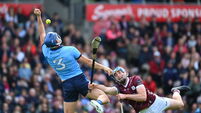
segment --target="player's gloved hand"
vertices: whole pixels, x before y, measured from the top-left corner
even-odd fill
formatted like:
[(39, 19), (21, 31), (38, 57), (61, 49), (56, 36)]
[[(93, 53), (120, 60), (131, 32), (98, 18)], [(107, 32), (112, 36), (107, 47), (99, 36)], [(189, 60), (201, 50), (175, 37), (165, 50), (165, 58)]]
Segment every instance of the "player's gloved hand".
[(118, 100), (122, 100), (126, 99), (126, 95), (124, 94), (118, 94), (117, 96)]
[(36, 9), (38, 8), (34, 9), (34, 14), (37, 16), (41, 16), (41, 12), (40, 9)]
[(108, 67), (104, 67), (104, 70), (109, 76), (113, 74), (113, 70), (112, 69)]

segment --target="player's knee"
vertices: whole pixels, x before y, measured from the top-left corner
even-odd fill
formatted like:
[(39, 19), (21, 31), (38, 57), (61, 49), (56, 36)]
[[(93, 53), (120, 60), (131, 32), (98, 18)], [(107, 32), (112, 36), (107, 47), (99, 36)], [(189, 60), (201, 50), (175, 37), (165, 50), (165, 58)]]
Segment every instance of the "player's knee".
[(105, 103), (109, 103), (110, 101), (109, 97), (105, 94), (103, 94), (103, 98), (105, 99)]
[(108, 96), (107, 97), (107, 101), (105, 102), (110, 103), (110, 100)]

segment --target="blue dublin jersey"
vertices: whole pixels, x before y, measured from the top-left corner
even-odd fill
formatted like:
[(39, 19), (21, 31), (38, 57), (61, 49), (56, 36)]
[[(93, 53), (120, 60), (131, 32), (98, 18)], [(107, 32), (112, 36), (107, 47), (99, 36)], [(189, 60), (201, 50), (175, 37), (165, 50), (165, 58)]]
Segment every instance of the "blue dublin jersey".
[(42, 50), (43, 54), (51, 67), (55, 70), (57, 74), (60, 78), (63, 81), (71, 78), (81, 74), (82, 72), (82, 71), (79, 64), (78, 65), (77, 59), (79, 59), (81, 55), (81, 54), (75, 47), (71, 46), (62, 46), (58, 49), (52, 50), (49, 48), (44, 44), (43, 43)]

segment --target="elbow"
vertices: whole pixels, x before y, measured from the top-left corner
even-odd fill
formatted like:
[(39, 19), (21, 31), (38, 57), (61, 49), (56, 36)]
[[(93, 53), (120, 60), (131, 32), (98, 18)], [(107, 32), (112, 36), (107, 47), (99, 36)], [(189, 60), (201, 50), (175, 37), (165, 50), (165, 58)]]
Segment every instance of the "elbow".
[(147, 100), (147, 95), (145, 94), (146, 95), (142, 95), (141, 98), (141, 102), (143, 102)]
[(147, 96), (145, 94), (142, 99), (142, 101), (146, 101), (147, 100)]
[(106, 100), (102, 103), (105, 104), (110, 103), (110, 101), (109, 97), (105, 94), (101, 96)]

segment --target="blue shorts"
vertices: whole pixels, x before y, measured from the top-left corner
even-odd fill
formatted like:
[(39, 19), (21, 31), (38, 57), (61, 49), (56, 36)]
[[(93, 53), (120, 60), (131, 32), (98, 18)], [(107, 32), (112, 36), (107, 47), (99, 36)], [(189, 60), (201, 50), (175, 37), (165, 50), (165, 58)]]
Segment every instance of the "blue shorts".
[(81, 95), (86, 96), (88, 92), (88, 84), (89, 82), (84, 74), (81, 74), (79, 75), (69, 79), (62, 82), (63, 94), (65, 103), (66, 102), (74, 102), (78, 100), (79, 94), (83, 94)]

